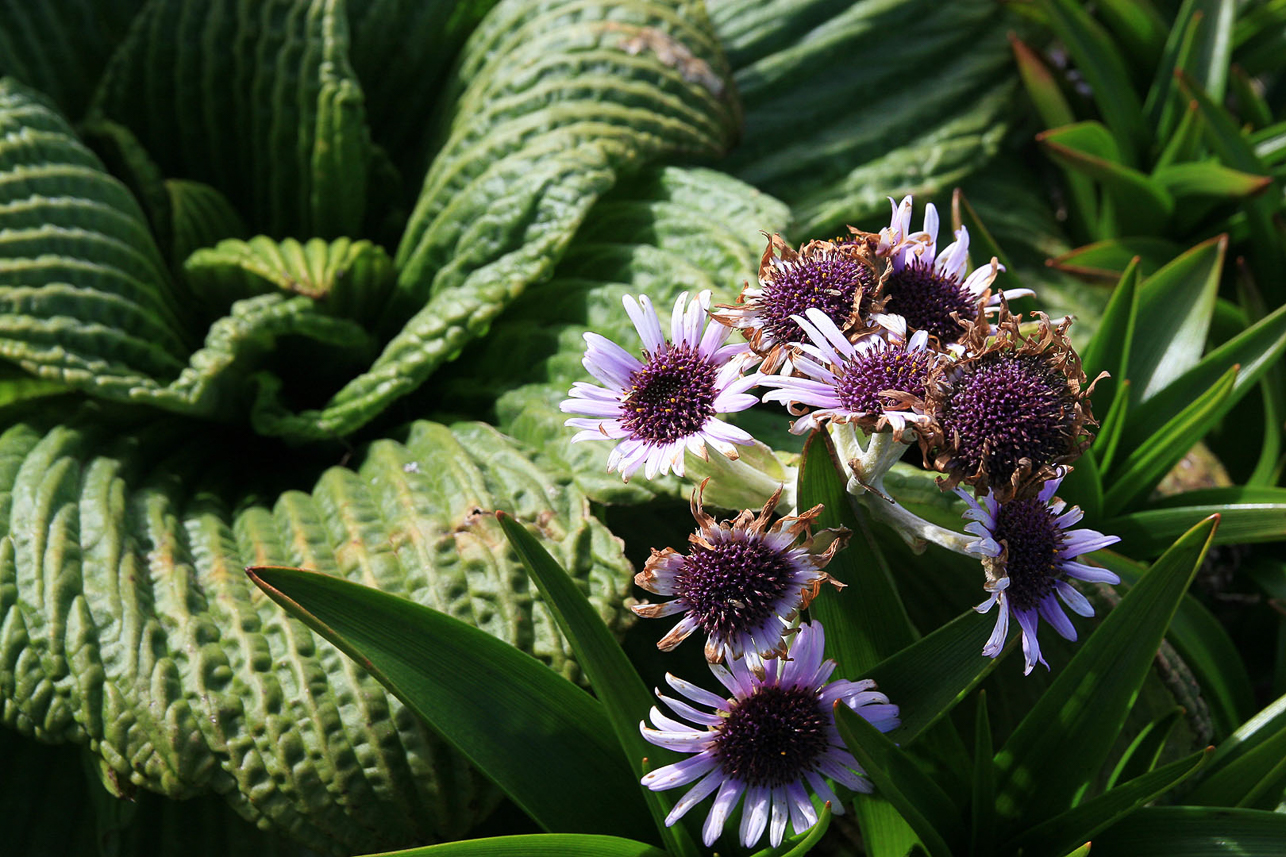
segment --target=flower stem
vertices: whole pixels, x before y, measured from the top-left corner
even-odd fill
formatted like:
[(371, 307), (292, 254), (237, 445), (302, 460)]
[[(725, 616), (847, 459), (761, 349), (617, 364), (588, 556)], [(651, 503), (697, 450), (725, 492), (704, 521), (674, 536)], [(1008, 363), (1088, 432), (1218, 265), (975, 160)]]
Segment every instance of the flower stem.
[(965, 547), (972, 540), (969, 536), (938, 526), (914, 514), (888, 495), (884, 488), (884, 475), (901, 458), (907, 444), (897, 440), (888, 432), (874, 434), (869, 437), (865, 449), (861, 446), (856, 430), (851, 424), (831, 424), (831, 435), (848, 477), (847, 489), (852, 503), (863, 506), (874, 519), (892, 527), (914, 548), (922, 550), (925, 542), (931, 542), (958, 553), (969, 555)]

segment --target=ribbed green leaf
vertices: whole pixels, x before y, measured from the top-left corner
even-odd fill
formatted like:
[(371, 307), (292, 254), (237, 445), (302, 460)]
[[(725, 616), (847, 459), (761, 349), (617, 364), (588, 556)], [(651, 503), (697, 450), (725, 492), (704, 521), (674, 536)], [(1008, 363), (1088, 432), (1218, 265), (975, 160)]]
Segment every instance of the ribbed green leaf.
[(716, 303), (734, 301), (740, 285), (755, 276), (765, 241), (759, 230), (778, 231), (788, 222), (784, 205), (743, 183), (710, 170), (670, 167), (646, 171), (618, 186), (597, 203), (548, 282), (536, 284), (521, 296), (483, 341), (466, 352), (434, 395), (433, 405), (440, 402), (496, 409), (498, 427), (571, 469), (581, 487), (594, 499), (610, 503), (639, 502), (659, 492), (678, 494), (677, 479), (621, 481), (619, 474), (605, 472), (611, 442), (569, 442), (574, 432), (563, 425), (568, 415), (557, 409), (574, 381), (591, 381), (581, 362), (585, 346), (582, 335), (589, 328), (636, 352), (642, 345), (620, 302), (624, 294), (647, 294), (661, 313), (667, 312), (681, 291), (711, 290)]
[[(649, 826), (639, 789), (611, 735), (611, 724), (598, 701), (522, 652), (438, 611), (372, 588), (303, 569), (254, 566), (246, 573), (272, 600), (352, 658), (489, 777), (540, 826), (551, 832), (648, 834)], [(617, 810), (610, 819), (596, 809), (600, 799)]]
[(1138, 325), (1138, 297), (1139, 263), (1132, 258), (1126, 264), (1101, 319), (1099, 328), (1082, 353), (1082, 364), (1088, 377), (1095, 378), (1103, 371), (1110, 373), (1118, 387), (1127, 377), (1131, 347)]
[(545, 3), (507, 2), (493, 9), (466, 44), (449, 90), (454, 100), (454, 119), (429, 172), (397, 252), (398, 286), (383, 315), (385, 331), (393, 337), (370, 367), (343, 387), (324, 406), (259, 422), (259, 430), (298, 437), (323, 438), (349, 433), (375, 416), (390, 402), (409, 393), (472, 340), (485, 333), (494, 319), (527, 285), (547, 277), (594, 202), (614, 184), (620, 171), (635, 169), (653, 158), (678, 153), (714, 155), (730, 145), (735, 112), (724, 78), (725, 65), (717, 42), (687, 4), (623, 0), (608, 7), (559, 0)]
[(343, 0), (267, 0), (257, 3), (216, 0), (195, 6), (182, 0), (158, 0), (148, 3), (112, 59), (95, 100), (94, 112), (129, 128), (167, 176), (202, 181), (223, 192), (246, 217), (251, 228), (278, 237), (333, 237), (356, 233), (364, 217), (369, 149), (362, 94), (348, 61), (348, 24)]
[(0, 288), (0, 354), (35, 374), (82, 388), (89, 387), (124, 398), (133, 390), (157, 389), (159, 380), (174, 379), (183, 367), (188, 347), (170, 281), (140, 208), (123, 185), (105, 173), (97, 157), (76, 140), (67, 124), (36, 94), (10, 80), (0, 81)]
[(0, 5), (0, 75), (9, 75), (51, 97), (65, 114), (75, 117), (82, 115), (112, 51), (124, 37), (133, 18), (145, 4), (145, 0), (50, 0), (34, 3), (23, 0), (4, 0)]
[(1286, 697), (1280, 697), (1265, 707), (1219, 745), (1210, 767), (1203, 780), (1189, 796), (1193, 804), (1230, 806), (1238, 804), (1284, 756), (1281, 745), (1286, 739)]
[(346, 0), (351, 34), (350, 60), (362, 86), (373, 139), (387, 149), (406, 176), (421, 176), (427, 163), (435, 123), (425, 120), (438, 109), (443, 80), (463, 42), (498, 0)]
[(108, 855), (119, 857), (273, 857), (296, 853), (299, 847), (258, 829), (235, 815), (223, 800), (213, 795), (182, 802), (166, 799), (109, 779), (101, 782), (87, 751), (71, 746), (48, 747), (7, 730), (0, 730), (0, 756), (6, 773), (0, 786), (0, 823), (5, 831), (5, 853), (17, 855)]
[(1286, 834), (1286, 815), (1272, 812), (1218, 808), (1170, 807), (1144, 807), (1093, 839), (1092, 857), (1174, 857), (1177, 853), (1189, 857), (1225, 857), (1230, 854), (1246, 857), (1279, 857)]
[(970, 802), (970, 854), (991, 854), (995, 845), (994, 839), (995, 823), (994, 792), (995, 784), (994, 747), (986, 701), (986, 691), (978, 693), (975, 720), (974, 765)]
[(370, 243), (343, 238), (328, 242), (316, 238), (302, 244), (291, 238), (278, 242), (264, 236), (257, 236), (247, 241), (225, 240), (216, 247), (199, 250), (188, 258), (184, 266), (192, 292), (209, 307), (223, 309), (237, 300), (265, 293), (292, 293), (312, 298), (326, 314), (355, 320), (370, 319), (382, 305), (391, 287), (395, 273), (384, 249)]
[[(495, 791), (353, 663), (262, 599), (240, 571), (248, 563), (303, 567), (374, 586), (442, 611), (533, 654), (568, 677), (578, 672), (547, 609), (532, 592), (496, 521), (482, 511), (503, 506), (524, 522), (538, 523), (546, 545), (587, 591), (601, 616), (615, 617), (630, 576), (618, 542), (593, 516), (567, 476), (534, 466), (508, 439), (480, 424), (414, 424), (404, 442), (377, 441), (357, 457), (354, 469), (330, 467), (309, 494), (296, 490), (248, 493), (247, 481), (280, 462), (280, 451), (241, 444), (235, 462), (226, 460), (229, 436), (173, 422), (133, 430), (94, 409), (61, 428), (20, 421), (0, 436), (0, 516), (10, 536), (0, 541), (0, 658), (8, 667), (0, 680), (0, 722), (45, 740), (86, 743), (122, 781), (179, 798), (211, 790), (224, 795), (239, 813), (324, 852), (367, 850), (460, 835), (498, 799)], [(278, 495), (270, 505), (254, 498)]]
[[(708, 4), (715, 29), (727, 48), (746, 109), (744, 140), (720, 166), (792, 205), (797, 241), (836, 233), (848, 222), (888, 220), (888, 196), (942, 193), (995, 156), (1004, 133), (1015, 90), (1002, 7), (987, 0), (909, 0), (893, 4), (876, 0), (842, 3), (825, 0), (714, 0)], [(915, 38), (893, 38), (891, 34), (915, 32)]]
[(174, 267), (178, 268), (197, 250), (231, 238), (240, 239), (249, 237), (249, 232), (241, 217), (224, 195), (209, 185), (187, 180), (172, 179), (165, 182), (172, 220), (170, 258)]
[[(1212, 516), (1181, 537), (1106, 617), (1019, 725), (997, 753), (997, 812), (1011, 837), (1025, 827), (1051, 819), (1076, 804), (1076, 798), (1094, 780), (1141, 687), (1167, 627), (1207, 549), (1218, 519)], [(1059, 776), (1043, 776), (1041, 771), (1057, 770)]]

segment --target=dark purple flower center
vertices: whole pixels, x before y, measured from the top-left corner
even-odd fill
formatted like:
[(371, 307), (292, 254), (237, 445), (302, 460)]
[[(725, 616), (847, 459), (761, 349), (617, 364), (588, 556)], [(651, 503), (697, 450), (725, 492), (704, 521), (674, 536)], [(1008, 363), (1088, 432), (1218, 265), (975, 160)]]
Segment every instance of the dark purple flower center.
[(808, 338), (790, 316), (804, 314), (809, 308), (818, 308), (842, 330), (853, 314), (859, 289), (868, 290), (874, 285), (874, 274), (869, 268), (847, 254), (823, 252), (772, 267), (772, 275), (763, 286), (758, 302), (763, 320), (763, 327), (771, 343), (806, 342)]
[(1058, 552), (1065, 540), (1065, 533), (1055, 524), (1055, 517), (1046, 503), (1038, 498), (1028, 498), (999, 505), (994, 537), (997, 541), (1005, 540), (1008, 546), (1005, 572), (1011, 580), (1006, 593), (1013, 606), (1023, 610), (1034, 608), (1053, 591), (1055, 582), (1062, 575), (1056, 564)]
[(1005, 351), (995, 351), (964, 367), (962, 376), (955, 380), (940, 417), (948, 443), (956, 445), (954, 466), (974, 473), (982, 464), (993, 482), (1007, 482), (1024, 458), (1030, 459), (1034, 468), (1049, 464), (1068, 452), (1071, 427), (1075, 419), (1074, 398), (1065, 376), (1040, 355), (1018, 355)]
[(690, 614), (698, 618), (704, 631), (713, 638), (727, 641), (737, 634), (757, 630), (774, 614), (780, 600), (791, 584), (795, 569), (784, 554), (755, 537), (746, 539), (713, 542), (711, 548), (696, 544), (675, 579), (675, 593), (687, 602)]
[(934, 270), (933, 265), (915, 261), (898, 271), (893, 272), (886, 281), (885, 291), (888, 296), (885, 312), (901, 315), (912, 330), (924, 330), (935, 336), (943, 343), (953, 343), (959, 340), (964, 331), (959, 321), (951, 317), (956, 312), (961, 320), (973, 320), (977, 313), (977, 302), (971, 298), (955, 275), (944, 276)]
[(715, 387), (718, 371), (712, 363), (687, 344), (666, 343), (654, 353), (644, 355), (644, 365), (632, 374), (622, 404), (622, 425), (632, 436), (659, 443), (675, 441), (699, 433), (714, 413)]
[(886, 405), (896, 404), (891, 397), (878, 395), (881, 391), (894, 390), (909, 393), (922, 399), (926, 396), (925, 381), (931, 361), (931, 351), (907, 351), (903, 346), (890, 346), (885, 348), (872, 348), (844, 367), (838, 376), (836, 386), (837, 397), (844, 408), (850, 411), (880, 414)]
[(806, 772), (811, 771), (829, 747), (828, 730), (830, 723), (829, 712), (824, 712), (815, 692), (807, 689), (772, 687), (760, 687), (757, 691), (733, 707), (715, 740), (714, 753), (726, 776), (737, 778), (751, 787), (762, 786), (777, 787), (797, 782)]

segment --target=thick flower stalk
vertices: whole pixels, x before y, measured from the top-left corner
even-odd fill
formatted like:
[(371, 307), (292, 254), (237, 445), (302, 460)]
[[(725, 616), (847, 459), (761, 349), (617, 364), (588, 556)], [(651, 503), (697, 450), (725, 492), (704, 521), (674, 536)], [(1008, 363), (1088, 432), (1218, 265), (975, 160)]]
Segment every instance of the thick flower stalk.
[(1088, 529), (1070, 529), (1084, 517), (1079, 507), (1066, 508), (1066, 503), (1054, 496), (1063, 479), (1063, 473), (1046, 482), (1036, 496), (999, 503), (993, 494), (976, 500), (959, 487), (955, 490), (969, 505), (963, 516), (971, 522), (964, 529), (978, 538), (968, 545), (968, 550), (980, 558), (987, 573), (984, 586), (990, 597), (976, 608), (980, 613), (998, 607), (996, 624), (982, 654), (995, 658), (1003, 649), (1012, 615), (1020, 625), (1025, 662), (1024, 674), (1029, 674), (1037, 662), (1048, 666), (1041, 653), (1037, 635), (1038, 622), (1042, 617), (1065, 639), (1076, 641), (1076, 631), (1063, 609), (1064, 604), (1079, 616), (1089, 617), (1095, 613), (1088, 600), (1070, 584), (1070, 580), (1116, 584), (1120, 578), (1111, 571), (1079, 561), (1081, 556), (1119, 542), (1119, 537)]
[(576, 381), (560, 408), (563, 412), (584, 415), (568, 419), (564, 425), (581, 429), (572, 440), (608, 439), (618, 441), (608, 460), (608, 471), (618, 470), (626, 481), (641, 467), (649, 479), (672, 471), (682, 477), (686, 450), (705, 458), (707, 444), (730, 458), (737, 458), (736, 445), (750, 445), (754, 440), (748, 433), (717, 418), (718, 414), (742, 411), (757, 403), (757, 398), (746, 392), (757, 384), (758, 375), (743, 376), (743, 372), (755, 359), (746, 343), (725, 344), (732, 329), (707, 319), (711, 293), (702, 291), (691, 304), (687, 293), (680, 295), (673, 309), (668, 340), (664, 335), (657, 315), (648, 297), (624, 296), (623, 303), (643, 344), (639, 358), (597, 333), (584, 333), (587, 348), (582, 364), (603, 386)]
[(844, 745), (835, 724), (834, 704), (845, 704), (884, 732), (899, 726), (898, 711), (870, 680), (828, 682), (836, 662), (823, 659), (824, 633), (820, 623), (801, 624), (788, 660), (771, 661), (764, 676), (757, 676), (743, 660), (710, 669), (731, 695), (728, 699), (668, 674), (667, 683), (691, 702), (713, 709), (707, 713), (684, 701), (657, 694), (664, 704), (687, 723), (672, 718), (654, 707), (649, 715), (654, 728), (639, 723), (645, 740), (691, 756), (685, 760), (653, 770), (641, 782), (655, 792), (696, 783), (676, 804), (665, 821), (671, 826), (708, 795), (716, 794), (703, 828), (703, 843), (712, 847), (744, 794), (738, 837), (746, 848), (754, 846), (768, 829), (773, 847), (781, 843), (788, 822), (796, 834), (808, 829), (819, 820), (806, 787), (831, 804), (833, 814), (843, 814), (843, 805), (826, 782), (826, 777), (853, 791), (870, 792), (873, 787)]
[(849, 539), (848, 530), (830, 528), (811, 535), (810, 528), (822, 510), (821, 504), (801, 514), (783, 517), (770, 527), (768, 523), (781, 493), (776, 491), (757, 515), (747, 509), (732, 520), (719, 523), (701, 507), (705, 482), (692, 496), (691, 509), (699, 528), (689, 538), (690, 550), (684, 555), (671, 548), (655, 551), (635, 579), (638, 586), (656, 594), (676, 596), (671, 601), (633, 606), (634, 613), (647, 619), (682, 614), (682, 618), (657, 645), (668, 652), (698, 629), (707, 635), (705, 654), (710, 663), (743, 658), (754, 672), (763, 672), (763, 660), (785, 656), (792, 626), (799, 614), (816, 597), (823, 583), (841, 586), (822, 570)]

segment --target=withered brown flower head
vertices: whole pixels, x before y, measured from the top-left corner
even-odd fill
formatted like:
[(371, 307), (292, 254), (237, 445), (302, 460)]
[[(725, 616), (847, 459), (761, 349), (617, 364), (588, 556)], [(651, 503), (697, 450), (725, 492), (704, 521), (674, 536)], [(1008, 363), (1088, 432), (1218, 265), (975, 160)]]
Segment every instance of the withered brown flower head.
[(770, 235), (759, 267), (757, 284), (746, 283), (735, 305), (719, 305), (711, 316), (725, 325), (742, 329), (754, 352), (764, 357), (761, 372), (770, 373), (780, 368), (792, 351), (792, 343), (807, 342), (807, 335), (792, 318), (814, 308), (822, 312), (844, 331), (866, 327), (865, 315), (872, 310), (886, 262), (875, 257), (873, 236), (856, 232), (842, 243), (822, 240), (809, 241), (796, 252), (777, 235)]
[(925, 410), (932, 418), (919, 437), (926, 464), (947, 475), (938, 482), (946, 489), (965, 482), (983, 495), (989, 491), (1002, 503), (1038, 491), (1041, 483), (1059, 474), (1057, 465), (1069, 463), (1080, 456), (1094, 438), (1089, 427), (1095, 425), (1089, 400), (1094, 384), (1087, 386), (1080, 360), (1065, 334), (1072, 321), (1067, 318), (1055, 328), (1044, 313), (1036, 313), (1039, 323), (1035, 334), (1025, 338), (1019, 330), (1020, 316), (1012, 316), (1004, 306), (995, 338), (988, 342), (989, 326), (983, 314), (966, 326), (964, 359), (937, 365), (928, 378)]
[(762, 660), (785, 655), (791, 623), (816, 596), (823, 582), (840, 585), (822, 570), (850, 536), (846, 529), (827, 529), (813, 534), (809, 531), (823, 508), (819, 505), (796, 516), (785, 516), (770, 527), (768, 523), (781, 493), (779, 488), (757, 515), (747, 509), (732, 520), (719, 523), (701, 507), (703, 484), (690, 501), (698, 530), (689, 536), (690, 550), (684, 555), (671, 548), (655, 551), (635, 579), (636, 584), (653, 593), (676, 596), (672, 601), (633, 606), (634, 613), (648, 619), (683, 613), (683, 618), (657, 645), (668, 652), (699, 628), (709, 636), (704, 650), (708, 661), (715, 663), (744, 657), (756, 672), (762, 671)]

